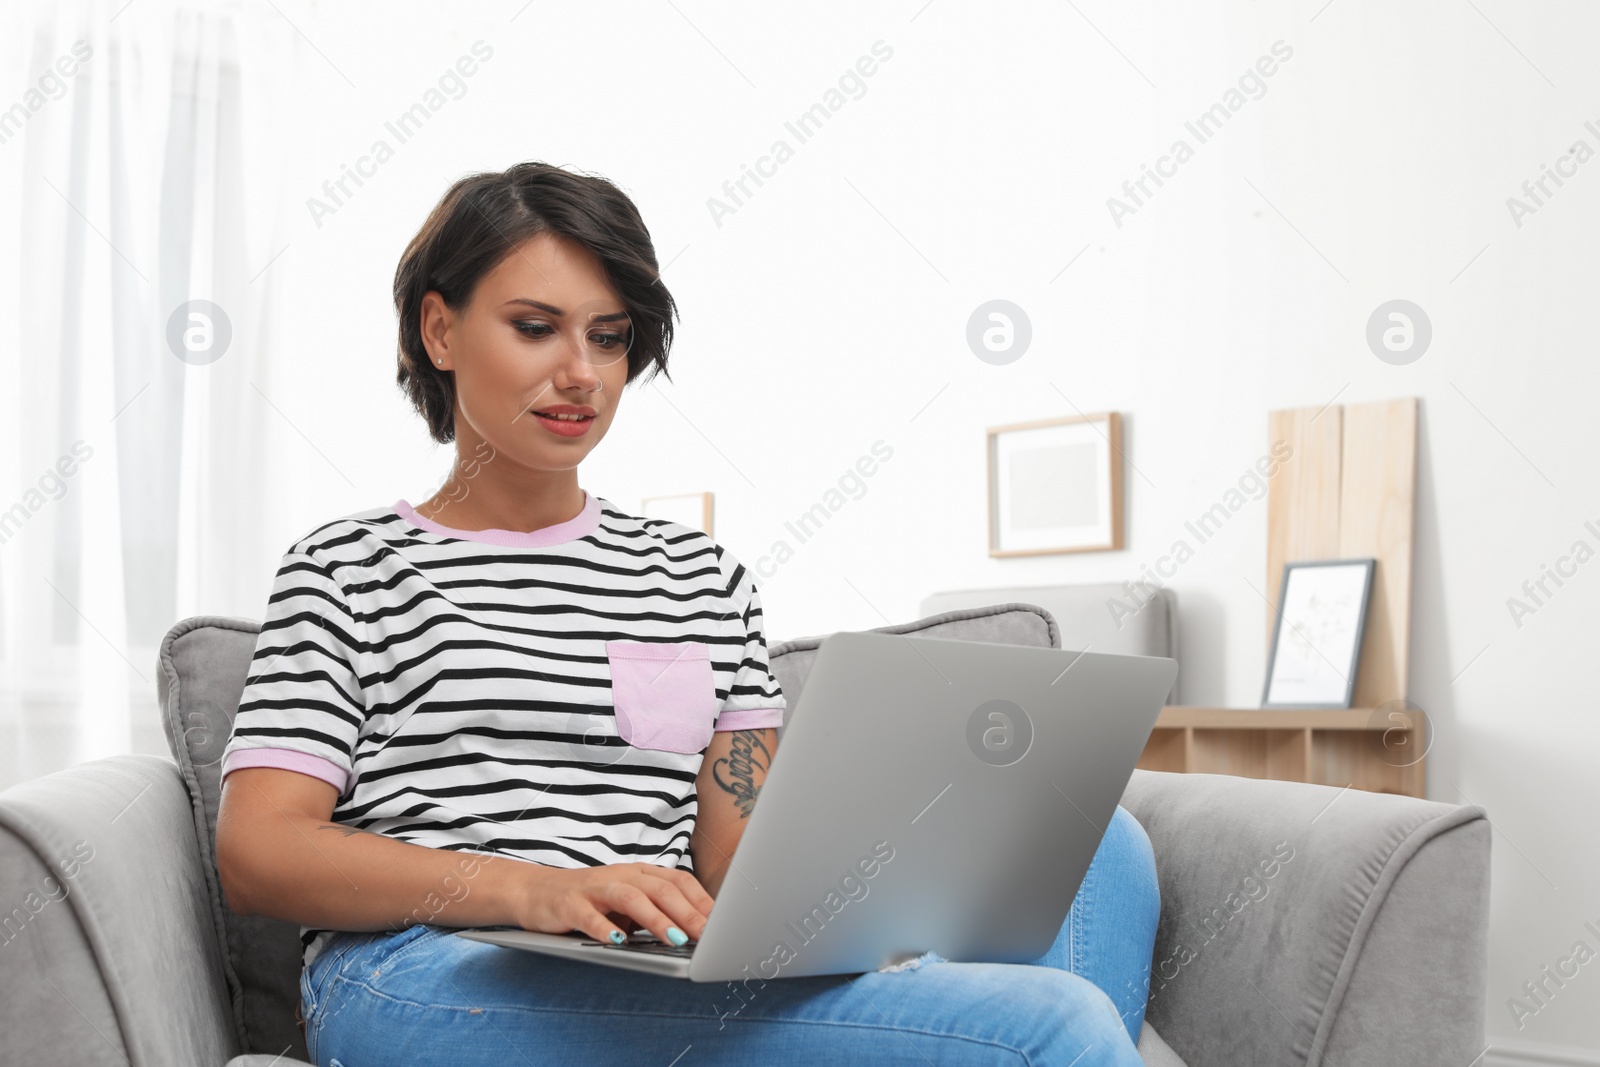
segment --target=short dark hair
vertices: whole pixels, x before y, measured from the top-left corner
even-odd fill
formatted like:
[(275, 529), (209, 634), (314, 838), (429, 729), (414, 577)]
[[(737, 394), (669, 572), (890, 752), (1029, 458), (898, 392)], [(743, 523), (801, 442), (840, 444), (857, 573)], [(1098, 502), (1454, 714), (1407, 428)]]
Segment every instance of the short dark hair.
[(422, 339), (420, 313), (425, 293), (435, 289), (453, 311), (467, 306), (480, 279), (525, 241), (540, 234), (555, 234), (583, 245), (596, 256), (631, 320), (627, 383), (651, 366), (666, 374), (677, 306), (662, 281), (651, 237), (633, 201), (610, 180), (531, 160), (498, 172), (473, 173), (452, 184), (401, 256), (392, 285), (399, 321), (397, 382), (426, 421), (433, 439), (442, 444), (454, 441), (455, 376), (432, 365)]

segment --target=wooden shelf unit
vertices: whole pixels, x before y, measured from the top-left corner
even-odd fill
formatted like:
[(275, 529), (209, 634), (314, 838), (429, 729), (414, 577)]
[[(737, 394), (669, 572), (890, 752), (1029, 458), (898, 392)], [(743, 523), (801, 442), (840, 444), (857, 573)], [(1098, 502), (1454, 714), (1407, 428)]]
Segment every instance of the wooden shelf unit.
[(1428, 742), (1424, 717), (1406, 709), (1418, 406), (1415, 397), (1365, 403), (1270, 411), (1267, 434), (1274, 451), (1286, 444), (1290, 453), (1268, 481), (1267, 510), (1266, 636), (1269, 653), (1285, 563), (1370, 556), (1377, 560), (1352, 708), (1332, 710), (1227, 709), (1175, 706), (1164, 708), (1138, 765), (1145, 769), (1226, 774), (1314, 783), (1425, 797), (1425, 755)]
[(1164, 707), (1138, 765), (1142, 769), (1188, 773), (1213, 773), (1356, 788), (1420, 797), (1425, 794), (1424, 759), (1411, 756), (1422, 748), (1425, 725), (1420, 716), (1404, 710), (1354, 709), (1328, 710), (1228, 709), (1170, 706)]

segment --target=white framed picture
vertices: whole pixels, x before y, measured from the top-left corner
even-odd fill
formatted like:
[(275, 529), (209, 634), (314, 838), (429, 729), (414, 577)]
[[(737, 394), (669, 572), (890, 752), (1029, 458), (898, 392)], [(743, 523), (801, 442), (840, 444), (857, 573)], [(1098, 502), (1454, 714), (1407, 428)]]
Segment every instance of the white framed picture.
[(708, 492), (649, 497), (642, 499), (641, 514), (653, 518), (660, 518), (702, 531), (709, 536), (713, 536), (713, 494)]
[(1117, 411), (989, 428), (987, 432), (989, 555), (995, 557), (1122, 549), (1123, 545), (1123, 506), (1121, 420)]
[(1375, 565), (1374, 558), (1289, 563), (1285, 565), (1263, 698), (1262, 707), (1309, 709), (1348, 708), (1353, 698)]

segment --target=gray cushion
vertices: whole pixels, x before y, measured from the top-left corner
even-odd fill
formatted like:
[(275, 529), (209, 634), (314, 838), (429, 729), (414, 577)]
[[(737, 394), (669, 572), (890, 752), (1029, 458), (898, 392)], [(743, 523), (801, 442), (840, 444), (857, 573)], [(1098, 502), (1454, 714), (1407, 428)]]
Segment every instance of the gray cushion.
[[(934, 638), (1061, 648), (1056, 622), (1049, 612), (1032, 603), (999, 603), (948, 611), (911, 622), (874, 628), (866, 632), (916, 635)], [(784, 725), (779, 731), (780, 739), (796, 706), (806, 678), (815, 659), (817, 650), (827, 634), (789, 640), (770, 646), (768, 650), (769, 663), (784, 692), (787, 707)]]
[[(1184, 1063), (1146, 1022), (1142, 1028), (1137, 1047), (1137, 1051), (1146, 1067), (1187, 1067)], [(291, 1060), (281, 1057), (270, 1057), (264, 1054), (253, 1054), (238, 1057), (228, 1062), (227, 1067), (312, 1067), (303, 1061)]]
[(238, 1051), (221, 972), (221, 953), (212, 928), (187, 791), (172, 760), (150, 754), (123, 754), (70, 767), (17, 785), (0, 795), (0, 942), (0, 1063), (22, 1065), (71, 1064), (77, 1067), (220, 1064)]
[(1196, 1067), (1242, 1064), (1305, 1064), (1309, 1067), (1348, 1067), (1369, 1064), (1469, 1064), (1483, 1051), (1490, 828), (1481, 810), (1362, 790), (1216, 775), (1135, 771), (1121, 803), (1145, 826), (1157, 858), (1161, 905), (1147, 1018)]
[[(1081, 583), (1060, 585), (967, 589), (934, 593), (922, 602), (921, 613), (927, 615), (983, 605), (1022, 602), (1040, 607), (1053, 618), (1060, 635), (1056, 647), (1099, 652), (1171, 657), (1179, 660), (1177, 597), (1171, 588), (1126, 590), (1118, 583)], [(1178, 704), (1179, 682), (1175, 682), (1166, 703)], [(1121, 604), (1115, 612), (1111, 605)]]
[(242, 1051), (309, 1059), (296, 1018), (302, 955), (297, 924), (260, 916), (239, 916), (226, 907), (216, 869), (214, 833), (220, 797), (220, 760), (231, 731), (260, 628), (258, 620), (199, 615), (179, 622), (167, 633), (159, 649), (158, 693), (168, 742), (188, 790), (194, 813), (194, 824), (218, 939), (224, 948), (223, 968)]
[(1146, 1067), (1188, 1067), (1184, 1062), (1157, 1033), (1146, 1020), (1142, 1025), (1140, 1036), (1137, 1045), (1137, 1050)]

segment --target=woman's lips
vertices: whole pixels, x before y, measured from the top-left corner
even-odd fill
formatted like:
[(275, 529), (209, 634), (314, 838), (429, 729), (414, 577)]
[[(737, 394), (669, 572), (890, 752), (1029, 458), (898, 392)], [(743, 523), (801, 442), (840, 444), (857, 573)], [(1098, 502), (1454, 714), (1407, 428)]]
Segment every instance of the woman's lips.
[(580, 437), (587, 433), (594, 420), (592, 416), (576, 420), (560, 419), (535, 412), (534, 415), (538, 422), (551, 432), (564, 437)]

